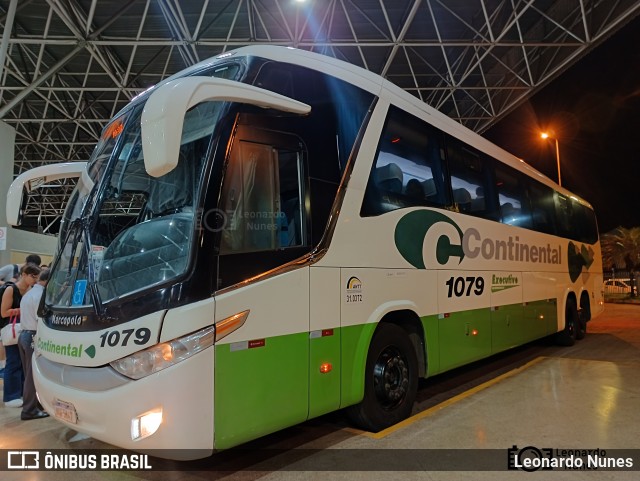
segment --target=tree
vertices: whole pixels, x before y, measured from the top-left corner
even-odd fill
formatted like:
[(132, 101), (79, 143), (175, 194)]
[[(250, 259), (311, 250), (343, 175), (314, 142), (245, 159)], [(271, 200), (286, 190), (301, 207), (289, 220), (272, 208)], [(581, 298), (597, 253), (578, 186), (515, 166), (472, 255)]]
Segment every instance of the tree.
[(626, 268), (630, 270), (639, 265), (640, 265), (640, 227), (627, 228), (619, 227), (612, 231), (601, 236), (601, 245), (603, 261), (603, 267), (607, 268), (616, 267), (622, 269)]

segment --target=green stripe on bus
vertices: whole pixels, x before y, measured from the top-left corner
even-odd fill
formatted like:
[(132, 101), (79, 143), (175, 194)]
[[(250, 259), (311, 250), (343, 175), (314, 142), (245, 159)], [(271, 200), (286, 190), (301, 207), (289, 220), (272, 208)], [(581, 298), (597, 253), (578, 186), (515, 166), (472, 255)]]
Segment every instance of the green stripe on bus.
[(429, 376), (449, 370), (556, 332), (557, 328), (557, 315), (556, 300), (541, 300), (531, 302), (500, 306), (496, 308), (485, 308), (423, 317), (422, 322), (426, 337), (427, 351), (427, 372)]
[(364, 381), (366, 361), (369, 345), (377, 324), (368, 324), (356, 325), (342, 328), (342, 363), (343, 369), (341, 383), (341, 403), (340, 407), (346, 407), (358, 403), (363, 399), (364, 393)]
[[(216, 345), (215, 410), (215, 441), (217, 449), (225, 449), (283, 428), (361, 401), (364, 393), (365, 366), (369, 345), (378, 324), (371, 323), (345, 327), (310, 336), (307, 332), (231, 344)], [(427, 376), (431, 376), (555, 332), (557, 324), (556, 300), (543, 300), (533, 302), (421, 317), (427, 351)], [(331, 365), (331, 370), (323, 373), (320, 369), (322, 365)]]
[(247, 441), (306, 420), (308, 413), (309, 381), (308, 365), (309, 353), (309, 334), (306, 332), (249, 341), (246, 348), (242, 343), (234, 344), (223, 344), (215, 346), (215, 386), (214, 395), (215, 420), (215, 448), (220, 449), (232, 447)]
[[(341, 378), (340, 374), (342, 365), (340, 352), (341, 348), (341, 332), (340, 328), (330, 329), (330, 334), (325, 332), (319, 337), (311, 337), (309, 342), (310, 346), (309, 387), (309, 419), (323, 414), (337, 410), (340, 406)], [(328, 372), (322, 372), (320, 367), (329, 365), (332, 369)]]

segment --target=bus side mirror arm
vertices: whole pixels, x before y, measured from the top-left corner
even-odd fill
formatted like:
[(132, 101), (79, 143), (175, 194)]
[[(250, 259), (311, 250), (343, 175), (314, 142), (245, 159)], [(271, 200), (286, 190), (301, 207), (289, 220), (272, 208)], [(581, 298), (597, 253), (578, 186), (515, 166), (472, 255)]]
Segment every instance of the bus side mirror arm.
[(145, 169), (151, 176), (159, 177), (168, 173), (177, 166), (185, 113), (192, 107), (202, 102), (216, 100), (243, 103), (303, 115), (311, 111), (311, 106), (276, 93), (250, 85), (224, 79), (198, 76), (175, 79), (159, 87), (151, 94), (145, 105), (141, 119), (142, 141)]
[(49, 164), (34, 168), (20, 174), (11, 184), (7, 193), (6, 214), (8, 224), (15, 226), (20, 225), (22, 214), (21, 210), (22, 206), (24, 191), (28, 193), (48, 182), (64, 178), (71, 178), (80, 177), (86, 170), (87, 162), (64, 162), (66, 163)]

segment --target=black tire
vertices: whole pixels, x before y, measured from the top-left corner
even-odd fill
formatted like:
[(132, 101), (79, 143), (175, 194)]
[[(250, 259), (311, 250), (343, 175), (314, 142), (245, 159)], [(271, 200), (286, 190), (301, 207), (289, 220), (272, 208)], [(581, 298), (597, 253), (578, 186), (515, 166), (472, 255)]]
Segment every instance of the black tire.
[(591, 317), (589, 300), (588, 295), (586, 296), (583, 294), (580, 301), (579, 320), (579, 328), (576, 335), (576, 339), (580, 340), (585, 338), (587, 331), (587, 324)]
[(406, 332), (398, 326), (393, 324), (381, 323), (376, 330), (370, 345), (365, 368), (365, 389), (363, 401), (359, 404), (348, 408), (347, 412), (353, 423), (365, 430), (376, 432), (395, 424), (407, 418), (411, 413), (416, 396), (418, 384), (418, 364), (415, 349)]
[(576, 340), (581, 340), (586, 337), (587, 327), (586, 313), (584, 309), (580, 309), (578, 313), (578, 320), (576, 332)]
[(556, 343), (562, 346), (570, 346), (574, 345), (576, 340), (580, 322), (576, 302), (569, 298), (566, 303), (565, 312), (565, 328), (556, 334)]

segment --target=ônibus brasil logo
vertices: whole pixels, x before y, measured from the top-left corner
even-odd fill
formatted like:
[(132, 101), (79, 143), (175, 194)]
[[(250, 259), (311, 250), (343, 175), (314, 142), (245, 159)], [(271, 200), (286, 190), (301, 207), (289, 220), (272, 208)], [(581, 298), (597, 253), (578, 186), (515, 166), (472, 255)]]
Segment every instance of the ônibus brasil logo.
[[(474, 259), (478, 258), (490, 261), (504, 261), (559, 265), (563, 264), (562, 245), (547, 243), (546, 245), (532, 244), (523, 241), (516, 235), (501, 239), (483, 236), (477, 228), (470, 227), (463, 231), (451, 218), (438, 211), (418, 210), (409, 213), (402, 217), (396, 226), (394, 238), (397, 249), (406, 261), (418, 269), (435, 268), (457, 261), (458, 266), (465, 258)], [(575, 282), (584, 268), (589, 269), (594, 259), (594, 251), (584, 245), (579, 249), (573, 242), (569, 242), (567, 250), (567, 260), (570, 279)]]

